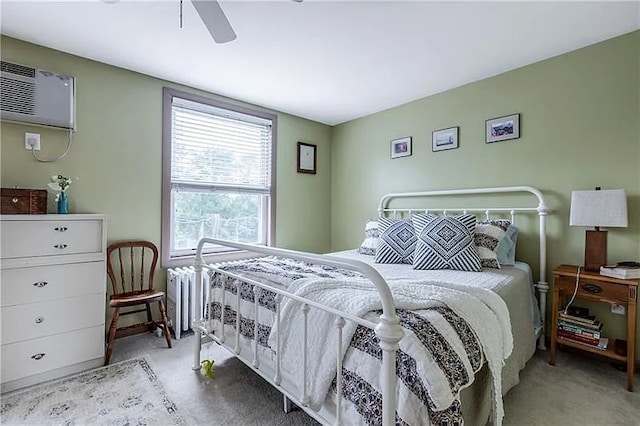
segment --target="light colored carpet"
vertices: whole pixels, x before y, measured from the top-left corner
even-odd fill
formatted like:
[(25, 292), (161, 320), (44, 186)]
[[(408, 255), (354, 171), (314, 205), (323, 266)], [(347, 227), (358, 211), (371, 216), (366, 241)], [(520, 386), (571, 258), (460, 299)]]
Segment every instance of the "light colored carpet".
[[(282, 396), (267, 383), (224, 349), (212, 343), (203, 346), (202, 357), (215, 360), (215, 377), (211, 379), (191, 370), (193, 336), (174, 341), (174, 348), (168, 349), (163, 338), (150, 334), (117, 339), (112, 362), (145, 356), (163, 384), (169, 399), (177, 405), (180, 414), (188, 424), (231, 425), (312, 425), (317, 423), (300, 410), (286, 415), (282, 410)], [(548, 352), (537, 352), (521, 373), (521, 383), (506, 394), (504, 426), (536, 425), (597, 426), (619, 425), (640, 426), (640, 376), (636, 374), (636, 393), (626, 391), (626, 373), (615, 370), (606, 360), (589, 358), (580, 354), (558, 353), (556, 367), (549, 366), (547, 362)]]
[(213, 343), (203, 344), (202, 359), (215, 359), (215, 378), (206, 378), (201, 373), (192, 371), (194, 336), (172, 341), (175, 347), (168, 349), (163, 338), (158, 338), (151, 334), (128, 337), (116, 340), (112, 360), (121, 360), (146, 354), (156, 372), (163, 382), (170, 397), (180, 409), (182, 413), (187, 412), (193, 425), (231, 425), (238, 426), (261, 425), (317, 425), (317, 422), (300, 410), (287, 414), (282, 411), (283, 402), (281, 394), (255, 373), (231, 355), (223, 348)]
[(595, 358), (584, 353), (557, 352), (556, 366), (548, 365), (548, 352), (538, 351), (520, 374), (521, 382), (504, 396), (505, 410), (504, 426), (550, 425), (583, 426), (607, 426), (611, 425), (640, 426), (640, 375), (635, 374), (635, 393), (626, 390), (627, 378), (626, 373), (613, 368), (609, 360), (599, 357)]
[(144, 357), (125, 361), (62, 379), (56, 380), (27, 389), (2, 395), (0, 418), (3, 424), (10, 425), (159, 425), (181, 425), (185, 423), (176, 406), (167, 396), (161, 384)]
[[(317, 423), (300, 410), (287, 414), (282, 412), (282, 396), (267, 383), (222, 348), (212, 343), (203, 346), (202, 356), (216, 361), (216, 377), (210, 380), (191, 370), (193, 337), (174, 341), (174, 349), (167, 349), (164, 340), (151, 335), (119, 339), (114, 350), (114, 358), (121, 359), (147, 354), (154, 362), (154, 369), (166, 384), (167, 390), (181, 410), (189, 411), (197, 424), (228, 425), (304, 425)], [(626, 391), (626, 373), (612, 368), (607, 360), (590, 358), (582, 354), (558, 352), (556, 367), (548, 365), (548, 352), (538, 351), (521, 373), (521, 383), (504, 396), (506, 415), (503, 424), (509, 426), (541, 425), (548, 426), (607, 426), (611, 425), (640, 426), (640, 375), (636, 374), (636, 393)]]

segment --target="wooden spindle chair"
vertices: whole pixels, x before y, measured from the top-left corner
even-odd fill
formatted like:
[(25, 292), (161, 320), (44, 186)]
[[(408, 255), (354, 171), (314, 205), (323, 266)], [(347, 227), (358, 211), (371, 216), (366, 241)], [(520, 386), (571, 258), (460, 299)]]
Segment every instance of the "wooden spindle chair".
[[(146, 326), (150, 332), (159, 327), (163, 330), (169, 349), (172, 345), (164, 302), (166, 293), (153, 289), (154, 277), (158, 259), (158, 249), (152, 242), (139, 240), (137, 241), (123, 241), (111, 244), (107, 249), (107, 274), (112, 285), (113, 293), (110, 297), (109, 306), (115, 309), (108, 334), (108, 338), (104, 364), (108, 366), (112, 354), (115, 338), (133, 334), (134, 330)], [(120, 316), (134, 314), (146, 311), (147, 321), (119, 328), (117, 326)], [(153, 321), (151, 311), (151, 303), (158, 303), (161, 319)], [(145, 305), (143, 309), (121, 311), (121, 308)]]

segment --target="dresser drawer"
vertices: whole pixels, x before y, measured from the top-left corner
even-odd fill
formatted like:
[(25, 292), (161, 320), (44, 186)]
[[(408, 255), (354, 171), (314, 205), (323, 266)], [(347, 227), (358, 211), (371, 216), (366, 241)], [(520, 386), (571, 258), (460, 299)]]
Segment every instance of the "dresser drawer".
[(99, 326), (12, 344), (2, 345), (1, 352), (2, 356), (1, 371), (2, 382), (6, 382), (70, 365), (102, 357), (104, 356), (104, 326)]
[(105, 263), (102, 261), (26, 268), (7, 269), (0, 272), (1, 307), (28, 303), (32, 303), (98, 293), (104, 294), (106, 278)]
[(1, 343), (5, 344), (37, 338), (52, 334), (56, 334), (78, 329), (104, 324), (105, 308), (105, 294), (95, 294), (86, 296), (73, 297), (59, 300), (0, 308), (0, 312), (2, 320), (1, 328), (2, 332)]
[[(577, 293), (577, 297), (609, 303), (627, 303), (629, 287), (626, 285), (613, 283), (590, 278), (582, 278), (581, 276)], [(562, 276), (558, 276), (555, 281), (556, 285), (559, 285), (560, 291), (569, 295), (573, 294), (575, 287), (575, 278)]]
[(29, 221), (15, 220), (17, 221), (2, 221), (1, 248), (2, 257), (6, 259), (25, 257), (87, 253), (102, 253), (102, 222), (98, 220), (76, 220), (72, 221), (62, 220), (51, 220)]

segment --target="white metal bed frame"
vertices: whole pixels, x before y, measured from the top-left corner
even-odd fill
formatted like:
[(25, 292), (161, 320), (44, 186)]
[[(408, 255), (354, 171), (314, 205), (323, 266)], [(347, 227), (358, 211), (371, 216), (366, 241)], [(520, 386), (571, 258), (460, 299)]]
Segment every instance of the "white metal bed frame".
[[(209, 338), (226, 348), (315, 419), (324, 424), (328, 424), (333, 420), (334, 424), (341, 424), (341, 380), (342, 360), (339, 354), (336, 360), (337, 367), (336, 386), (337, 395), (335, 413), (317, 412), (308, 407), (309, 399), (307, 392), (307, 314), (311, 306), (336, 315), (336, 334), (338, 345), (337, 354), (341, 353), (342, 330), (346, 319), (375, 330), (382, 350), (382, 368), (380, 372), (382, 401), (382, 417), (384, 426), (395, 425), (396, 399), (396, 378), (395, 373), (396, 355), (403, 332), (398, 319), (390, 289), (382, 276), (371, 266), (361, 261), (325, 255), (233, 242), (205, 237), (199, 241), (195, 258), (196, 283), (202, 282), (203, 269), (211, 270), (243, 281), (253, 285), (256, 296), (263, 288), (276, 293), (276, 329), (280, 330), (281, 300), (285, 297), (301, 302), (304, 323), (301, 385), (302, 395), (294, 395), (292, 387), (283, 382), (280, 362), (281, 342), (279, 331), (275, 335), (276, 344), (275, 355), (275, 371), (261, 368), (258, 346), (258, 304), (255, 302), (255, 319), (253, 360), (241, 356), (240, 337), (240, 315), (236, 315), (235, 338), (232, 346), (225, 342), (224, 321), (221, 321), (219, 335), (211, 327), (211, 315), (206, 323), (202, 314), (202, 287), (196, 284), (195, 311), (200, 317), (193, 320), (193, 329), (196, 334), (192, 369), (199, 370), (202, 339)], [(220, 269), (213, 265), (206, 265), (202, 258), (202, 251), (205, 244), (216, 244), (264, 255), (269, 255), (352, 270), (361, 273), (372, 282), (379, 294), (382, 305), (382, 312), (377, 323), (366, 320), (256, 281)], [(441, 212), (445, 215), (451, 212), (483, 213), (488, 219), (492, 213), (510, 214), (513, 223), (516, 213), (537, 213), (539, 217), (539, 279), (535, 286), (538, 291), (542, 326), (536, 329), (539, 349), (546, 349), (544, 329), (546, 298), (549, 286), (546, 280), (546, 217), (549, 209), (540, 190), (527, 186), (500, 187), (399, 193), (386, 194), (380, 201), (378, 211), (380, 216), (387, 214), (399, 215), (426, 212)], [(408, 198), (503, 193), (527, 193), (536, 197), (537, 203), (536, 207), (452, 208), (421, 209), (387, 208), (393, 198)], [(222, 291), (222, 319), (225, 314), (225, 291)], [(240, 307), (240, 290), (236, 294), (236, 307)]]

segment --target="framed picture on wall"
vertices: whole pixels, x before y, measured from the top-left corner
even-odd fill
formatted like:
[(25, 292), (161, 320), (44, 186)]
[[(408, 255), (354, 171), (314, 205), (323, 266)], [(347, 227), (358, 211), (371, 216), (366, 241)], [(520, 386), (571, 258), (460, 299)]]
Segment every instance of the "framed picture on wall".
[(520, 114), (512, 114), (512, 115), (486, 120), (486, 143), (490, 143), (512, 139), (516, 139), (520, 137)]
[(412, 155), (412, 137), (405, 137), (397, 139), (390, 141), (390, 147), (391, 159), (395, 158), (404, 157)]
[(432, 132), (432, 152), (438, 151), (459, 148), (458, 137), (459, 127), (452, 127), (445, 129), (437, 130)]
[(317, 150), (317, 145), (303, 142), (297, 142), (297, 173), (303, 173), (316, 174)]

